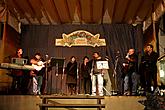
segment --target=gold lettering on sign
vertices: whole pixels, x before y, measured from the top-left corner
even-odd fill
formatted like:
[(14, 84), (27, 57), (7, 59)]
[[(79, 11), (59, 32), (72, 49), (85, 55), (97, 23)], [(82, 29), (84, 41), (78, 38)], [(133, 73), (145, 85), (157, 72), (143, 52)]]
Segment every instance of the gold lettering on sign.
[(87, 39), (85, 38), (78, 38), (76, 39), (75, 40), (75, 44), (80, 45), (87, 45)]
[(94, 35), (88, 32), (83, 30), (78, 30), (80, 31), (76, 31), (71, 33), (67, 35), (66, 34), (62, 34), (63, 39), (56, 39), (55, 44), (57, 46), (69, 46), (67, 47), (76, 46), (94, 46), (92, 47), (99, 46), (106, 46), (106, 44), (105, 39), (99, 39), (100, 35), (101, 34), (98, 34)]

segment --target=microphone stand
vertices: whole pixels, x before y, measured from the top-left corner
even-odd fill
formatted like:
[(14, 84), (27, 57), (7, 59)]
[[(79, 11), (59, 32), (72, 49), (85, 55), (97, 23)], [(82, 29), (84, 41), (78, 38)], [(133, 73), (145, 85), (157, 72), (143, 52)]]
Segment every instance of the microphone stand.
[[(110, 97), (111, 95), (111, 94), (104, 86), (103, 84), (103, 88), (102, 86), (103, 90), (105, 90), (108, 94)], [(104, 78), (103, 69), (102, 70), (101, 68), (101, 73), (104, 80)], [(102, 68), (104, 67), (102, 66), (105, 64), (101, 63)]]
[(113, 73), (114, 81), (114, 90), (112, 92), (113, 95), (117, 94), (118, 90), (117, 89), (117, 75), (116, 77), (117, 73), (116, 71), (117, 67), (119, 58), (119, 56), (116, 56), (116, 58), (114, 68), (114, 75)]
[(64, 75), (65, 69), (65, 61), (64, 61), (62, 73), (61, 78), (61, 94), (64, 95), (63, 88)]
[(47, 94), (48, 84), (48, 55), (46, 55), (46, 59), (45, 70), (45, 81), (44, 94)]
[(57, 80), (59, 80), (58, 77), (59, 76), (58, 71), (59, 68), (57, 67), (59, 66), (58, 63), (59, 62), (56, 62), (55, 71), (56, 79), (56, 94), (59, 94), (58, 87), (58, 83), (57, 85), (58, 81)]

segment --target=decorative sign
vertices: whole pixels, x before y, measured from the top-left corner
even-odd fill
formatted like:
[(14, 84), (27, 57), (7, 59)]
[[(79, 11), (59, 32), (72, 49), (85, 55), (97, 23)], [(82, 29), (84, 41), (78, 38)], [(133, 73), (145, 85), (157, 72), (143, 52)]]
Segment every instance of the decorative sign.
[(94, 46), (92, 47), (99, 46), (106, 46), (106, 44), (105, 39), (99, 39), (100, 35), (101, 34), (98, 34), (94, 35), (88, 32), (83, 30), (78, 30), (80, 31), (76, 31), (71, 33), (67, 35), (66, 34), (62, 34), (63, 39), (56, 39), (55, 45), (58, 46), (69, 46), (67, 47), (76, 46)]

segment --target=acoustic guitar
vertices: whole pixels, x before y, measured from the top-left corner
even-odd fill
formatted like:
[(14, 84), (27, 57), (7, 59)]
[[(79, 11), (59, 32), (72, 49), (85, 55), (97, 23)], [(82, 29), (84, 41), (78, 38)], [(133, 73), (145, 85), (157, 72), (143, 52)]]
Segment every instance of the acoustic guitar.
[(33, 68), (38, 71), (39, 71), (43, 68), (44, 68), (46, 63), (50, 63), (50, 60), (44, 62), (43, 61), (39, 61), (36, 66), (36, 64), (32, 64)]

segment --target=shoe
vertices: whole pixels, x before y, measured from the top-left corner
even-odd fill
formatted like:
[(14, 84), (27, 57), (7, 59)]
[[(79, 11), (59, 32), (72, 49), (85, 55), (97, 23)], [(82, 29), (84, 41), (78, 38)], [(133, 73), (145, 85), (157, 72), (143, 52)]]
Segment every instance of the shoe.
[(125, 97), (126, 96), (129, 96), (130, 94), (130, 92), (126, 91), (128, 92), (124, 92)]
[(137, 93), (136, 92), (132, 92), (131, 96), (132, 95), (133, 96), (137, 96)]
[(37, 92), (37, 95), (41, 95), (41, 92)]
[(92, 93), (91, 96), (96, 96), (96, 94), (94, 93)]
[(99, 96), (104, 96), (104, 94), (99, 94)]

